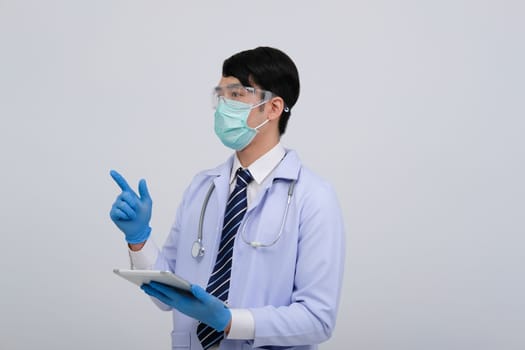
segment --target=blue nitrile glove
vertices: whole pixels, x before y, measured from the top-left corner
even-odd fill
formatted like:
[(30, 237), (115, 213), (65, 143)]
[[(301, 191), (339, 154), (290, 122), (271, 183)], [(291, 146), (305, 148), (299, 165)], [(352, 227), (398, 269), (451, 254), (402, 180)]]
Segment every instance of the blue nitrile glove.
[(118, 196), (111, 209), (110, 216), (112, 220), (120, 230), (124, 232), (126, 241), (132, 244), (145, 242), (149, 237), (151, 230), (149, 223), (151, 217), (152, 207), (152, 201), (149, 194), (145, 179), (140, 180), (138, 186), (140, 198), (132, 189), (124, 178), (117, 172), (111, 169), (110, 174), (123, 192)]
[(141, 287), (147, 294), (158, 299), (165, 304), (170, 306), (187, 315), (219, 331), (223, 331), (229, 323), (231, 319), (231, 313), (227, 306), (219, 299), (205, 291), (202, 287), (195, 285), (191, 286), (191, 294), (182, 292), (170, 286), (156, 282), (151, 282), (148, 284), (143, 284)]

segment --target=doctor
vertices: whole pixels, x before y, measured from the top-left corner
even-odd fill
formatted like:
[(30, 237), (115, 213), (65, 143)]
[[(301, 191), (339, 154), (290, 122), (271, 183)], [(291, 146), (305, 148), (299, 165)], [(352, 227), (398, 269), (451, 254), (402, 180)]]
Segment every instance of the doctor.
[(284, 52), (271, 47), (259, 47), (235, 54), (224, 61), (221, 78), (213, 91), (215, 132), (223, 144), (236, 151), (224, 164), (196, 175), (185, 191), (168, 238), (160, 250), (150, 237), (150, 222), (152, 203), (145, 180), (139, 182), (137, 194), (119, 173), (111, 170), (111, 175), (122, 191), (111, 208), (110, 217), (124, 234), (129, 247), (132, 268), (170, 270), (192, 282), (191, 294), (186, 294), (168, 286), (154, 282), (141, 286), (161, 309), (173, 311), (172, 349), (284, 349), (317, 349), (317, 345), (330, 337), (335, 326), (343, 273), (345, 246), (344, 228), (341, 211), (333, 188), (325, 181), (303, 166), (296, 152), (283, 147), (280, 140), (299, 95), (299, 78), (295, 64)]

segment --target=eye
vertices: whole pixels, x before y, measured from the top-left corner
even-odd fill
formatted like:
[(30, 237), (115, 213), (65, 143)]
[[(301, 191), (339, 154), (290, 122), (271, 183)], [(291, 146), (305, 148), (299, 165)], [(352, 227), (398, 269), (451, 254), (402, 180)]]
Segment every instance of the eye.
[(233, 98), (238, 98), (243, 97), (247, 95), (247, 92), (244, 87), (234, 87), (236, 88), (232, 88), (230, 92), (230, 96)]

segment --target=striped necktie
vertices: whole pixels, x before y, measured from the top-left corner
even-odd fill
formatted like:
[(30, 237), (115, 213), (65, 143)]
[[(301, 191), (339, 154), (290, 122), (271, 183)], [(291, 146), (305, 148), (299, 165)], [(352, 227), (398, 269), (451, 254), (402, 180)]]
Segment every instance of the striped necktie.
[[(225, 302), (228, 298), (228, 289), (229, 291), (233, 247), (236, 234), (247, 209), (247, 185), (254, 179), (247, 169), (239, 168), (236, 173), (236, 185), (229, 198), (226, 208), (222, 233), (221, 240), (218, 253), (213, 271), (209, 279), (206, 291)], [(218, 332), (214, 329), (202, 323), (197, 327), (197, 335), (204, 349), (207, 349), (221, 341), (224, 336), (224, 332)]]

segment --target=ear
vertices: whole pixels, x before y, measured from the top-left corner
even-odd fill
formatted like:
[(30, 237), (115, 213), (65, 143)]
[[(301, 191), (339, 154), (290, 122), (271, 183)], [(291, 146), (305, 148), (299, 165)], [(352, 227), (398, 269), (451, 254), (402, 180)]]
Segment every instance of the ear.
[(271, 120), (275, 120), (279, 118), (283, 111), (285, 105), (284, 100), (280, 97), (273, 97), (269, 102), (268, 119)]

